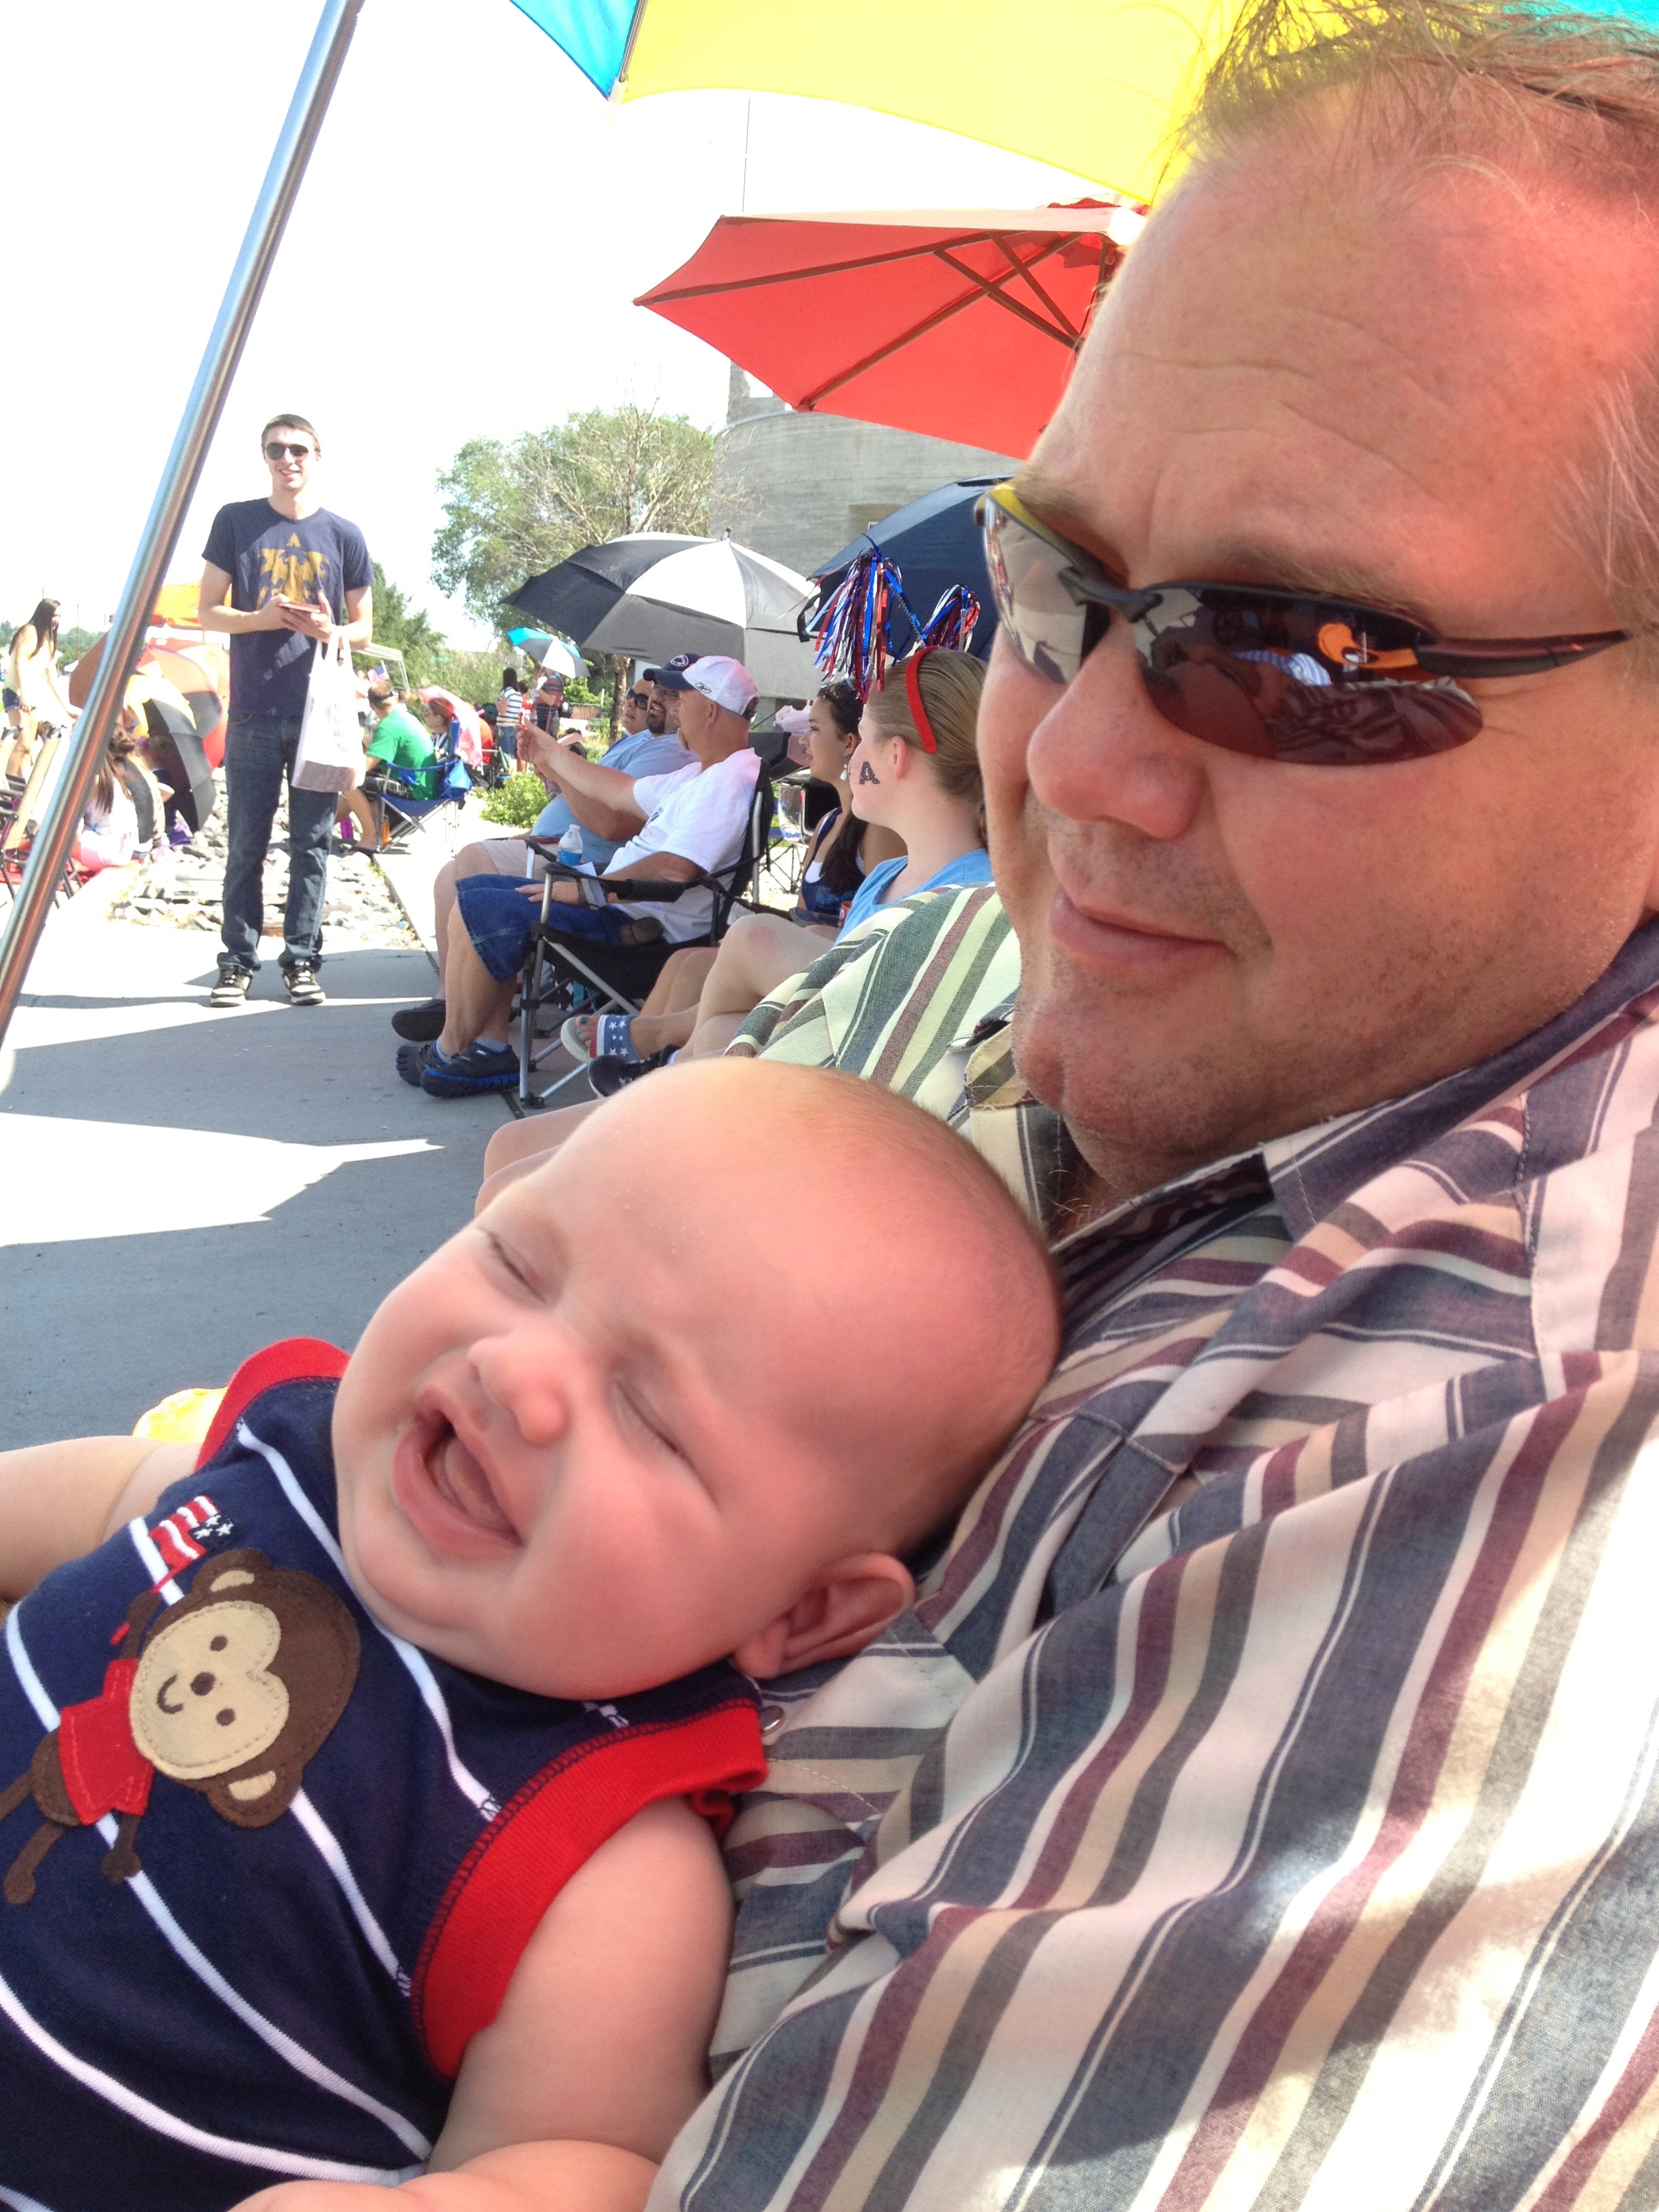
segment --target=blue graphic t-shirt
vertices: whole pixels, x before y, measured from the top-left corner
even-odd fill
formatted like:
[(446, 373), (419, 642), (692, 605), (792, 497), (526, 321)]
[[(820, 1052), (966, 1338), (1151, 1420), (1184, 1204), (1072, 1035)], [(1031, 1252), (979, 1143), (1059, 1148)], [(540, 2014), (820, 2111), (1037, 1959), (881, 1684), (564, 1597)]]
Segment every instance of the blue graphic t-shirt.
[(391, 2183), (420, 2170), (440, 2130), (466, 2043), (495, 2014), (525, 1943), (568, 1875), (646, 1803), (681, 1795), (720, 1825), (732, 1795), (764, 1775), (753, 1686), (723, 1661), (661, 1688), (588, 1704), (540, 1698), (467, 1674), (396, 1638), (364, 1610), (344, 1571), (337, 1538), (329, 1420), (343, 1354), (301, 1340), (258, 1354), (234, 1379), (195, 1472), (94, 1553), (56, 1571), (11, 1612), (0, 1632), (0, 2205), (45, 2212), (222, 2212), (262, 2186), (293, 2178)]
[[(229, 605), (240, 611), (256, 611), (277, 596), (326, 606), (334, 623), (345, 620), (345, 594), (372, 584), (372, 566), (365, 539), (356, 525), (324, 508), (297, 520), (281, 516), (266, 498), (223, 506), (216, 516), (202, 558), (232, 576)], [(276, 629), (230, 638), (231, 705), (234, 711), (297, 716), (303, 713), (315, 642), (300, 633)]]

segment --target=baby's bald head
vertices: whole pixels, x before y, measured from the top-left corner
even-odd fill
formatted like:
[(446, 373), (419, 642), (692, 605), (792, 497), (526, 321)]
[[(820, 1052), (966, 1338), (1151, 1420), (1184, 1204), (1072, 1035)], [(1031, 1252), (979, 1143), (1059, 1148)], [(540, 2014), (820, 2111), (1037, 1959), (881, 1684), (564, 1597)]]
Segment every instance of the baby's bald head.
[[(787, 1257), (790, 1323), (775, 1309), (731, 1312), (730, 1327), (750, 1333), (754, 1373), (810, 1430), (827, 1479), (845, 1490), (848, 1542), (903, 1555), (957, 1511), (1028, 1410), (1059, 1352), (1060, 1304), (1052, 1267), (1039, 1236), (1000, 1180), (967, 1142), (935, 1118), (882, 1087), (846, 1075), (765, 1060), (726, 1059), (693, 1062), (625, 1092), (571, 1139), (571, 1152), (599, 1136), (637, 1161), (666, 1159), (678, 1176), (725, 1185), (729, 1237)], [(758, 1267), (753, 1295), (767, 1296)]]

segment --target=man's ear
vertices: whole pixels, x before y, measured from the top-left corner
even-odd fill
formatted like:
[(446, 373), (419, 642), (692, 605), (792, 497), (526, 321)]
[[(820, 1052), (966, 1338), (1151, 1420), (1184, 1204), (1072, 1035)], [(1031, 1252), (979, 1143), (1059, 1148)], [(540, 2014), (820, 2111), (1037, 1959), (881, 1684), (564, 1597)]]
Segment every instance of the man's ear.
[(743, 1672), (763, 1681), (823, 1661), (852, 1656), (863, 1649), (915, 1601), (914, 1580), (901, 1561), (889, 1555), (872, 1553), (851, 1556), (822, 1571), (787, 1613), (749, 1637), (732, 1653), (733, 1662)]

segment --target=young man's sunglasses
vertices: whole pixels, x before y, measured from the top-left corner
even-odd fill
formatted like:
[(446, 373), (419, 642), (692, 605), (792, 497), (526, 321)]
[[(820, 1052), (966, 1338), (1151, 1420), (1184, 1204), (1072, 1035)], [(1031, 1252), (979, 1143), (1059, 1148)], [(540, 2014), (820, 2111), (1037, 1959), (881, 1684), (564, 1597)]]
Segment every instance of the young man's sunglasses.
[(1115, 580), (1097, 559), (1033, 517), (1008, 483), (986, 494), (977, 509), (996, 609), (1010, 644), (1026, 666), (1059, 685), (1071, 683), (1116, 615), (1128, 624), (1149, 698), (1160, 715), (1186, 733), (1232, 752), (1303, 765), (1386, 764), (1449, 750), (1473, 739), (1483, 726), (1482, 710), (1456, 679), (1536, 673), (1570, 664), (1626, 641), (1623, 630), (1522, 640), (1443, 638), (1410, 618), (1342, 599), (1237, 584), (1182, 580), (1133, 590)]
[(307, 444), (270, 441), (266, 443), (264, 451), (269, 460), (276, 461), (286, 456), (295, 459), (308, 458), (314, 449)]

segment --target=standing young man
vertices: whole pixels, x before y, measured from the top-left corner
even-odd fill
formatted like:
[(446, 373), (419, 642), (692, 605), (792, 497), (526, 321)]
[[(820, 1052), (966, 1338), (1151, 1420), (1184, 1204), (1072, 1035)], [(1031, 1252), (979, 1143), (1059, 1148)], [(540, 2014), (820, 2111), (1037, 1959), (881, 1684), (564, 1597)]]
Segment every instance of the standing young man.
[(349, 644), (367, 645), (372, 634), (371, 561), (357, 526), (323, 507), (313, 485), (321, 447), (311, 423), (286, 413), (266, 423), (260, 440), (271, 481), (268, 496), (221, 507), (210, 532), (199, 600), (201, 625), (230, 636), (231, 698), (226, 739), (228, 851), (223, 890), (223, 951), (210, 1003), (221, 1008), (242, 1005), (255, 970), (263, 915), (262, 871), (284, 776), (289, 779), (289, 875), (281, 962), (289, 999), (297, 1006), (320, 1005), (325, 997), (317, 980), (329, 840), (335, 817), (335, 794), (295, 788), (293, 772), (316, 642), (343, 624)]

